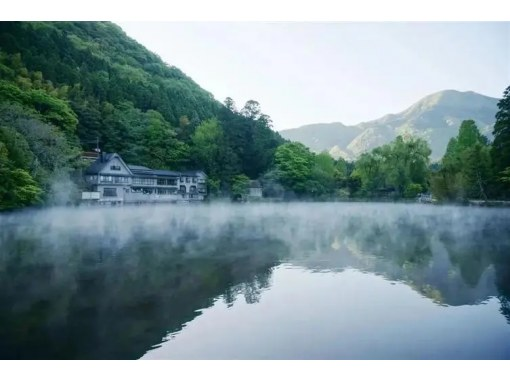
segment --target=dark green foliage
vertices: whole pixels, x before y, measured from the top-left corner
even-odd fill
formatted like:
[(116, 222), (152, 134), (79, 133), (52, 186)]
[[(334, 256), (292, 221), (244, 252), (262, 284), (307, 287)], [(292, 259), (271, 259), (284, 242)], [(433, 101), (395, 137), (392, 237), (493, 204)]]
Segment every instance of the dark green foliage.
[(207, 173), (210, 178), (219, 180), (222, 176), (222, 169), (225, 165), (223, 148), (225, 144), (223, 131), (216, 119), (212, 119), (205, 121), (198, 126), (192, 136), (192, 153), (193, 161)]
[(50, 95), (42, 90), (23, 90), (15, 85), (0, 80), (0, 102), (3, 103), (5, 102), (16, 103), (32, 109), (36, 111), (41, 115), (43, 120), (48, 122), (58, 127), (70, 135), (75, 131), (77, 123), (77, 118), (66, 102)]
[(269, 183), (273, 188), (275, 183), (283, 186), (286, 190), (299, 197), (326, 199), (352, 197), (375, 198), (382, 197), (403, 198), (413, 198), (419, 193), (427, 190), (429, 173), (428, 169), (430, 150), (425, 140), (409, 138), (405, 140), (401, 137), (397, 137), (395, 141), (377, 148), (371, 152), (363, 154), (354, 164), (341, 159), (335, 160), (326, 152), (315, 154), (302, 144), (294, 142), (280, 145), (275, 153), (275, 168), (263, 177), (263, 182)]
[(275, 152), (275, 160), (276, 168), (279, 174), (279, 180), (284, 186), (299, 195), (309, 192), (307, 186), (312, 179), (312, 170), (314, 166), (314, 154), (306, 147), (300, 143), (293, 142), (281, 145)]
[(449, 143), (445, 154), (441, 162), (441, 167), (432, 177), (432, 192), (439, 200), (460, 201), (467, 199), (487, 199), (491, 177), (491, 168), (490, 147), (485, 137), (481, 135), (474, 121), (467, 120), (462, 122), (457, 138), (452, 138)]
[[(340, 198), (350, 197), (361, 198), (388, 198), (392, 199), (407, 198), (412, 199), (421, 193), (431, 191), (434, 197), (443, 201), (464, 201), (471, 199), (507, 198), (510, 194), (510, 87), (505, 90), (503, 99), (498, 103), (499, 110), (494, 131), (495, 139), (492, 147), (485, 136), (481, 134), (473, 120), (464, 120), (460, 126), (458, 136), (449, 141), (445, 155), (439, 163), (430, 164), (429, 159), (431, 152), (427, 142), (420, 138), (404, 138), (400, 136), (390, 143), (376, 148), (370, 152), (364, 153), (353, 164), (340, 159), (335, 162), (325, 154), (316, 155), (299, 143), (284, 144), (278, 148), (275, 155), (275, 167), (264, 176), (265, 186), (270, 186), (270, 192), (275, 194), (274, 185), (281, 186), (299, 196), (310, 196), (316, 198), (333, 195)], [(251, 114), (257, 111), (257, 107), (249, 107), (245, 114)]]
[(275, 164), (274, 169), (264, 175), (262, 181), (265, 189), (264, 192), (268, 197), (281, 197), (286, 189), (288, 195), (291, 195), (303, 198), (327, 198), (333, 196), (336, 190), (345, 185), (347, 174), (347, 164), (344, 160), (340, 159), (336, 161), (326, 152), (315, 154), (302, 144), (295, 142), (284, 144), (278, 147), (275, 153)]
[[(361, 185), (358, 192), (360, 196), (377, 197), (411, 198), (428, 188), (428, 173), (429, 157), (431, 152), (425, 140), (418, 138), (405, 138), (398, 136), (392, 143), (384, 145), (362, 155), (356, 163), (353, 175), (358, 178)], [(352, 185), (356, 186), (356, 181)]]
[[(8, 131), (0, 128), (0, 210), (10, 209), (27, 206), (37, 203), (40, 199), (41, 190), (38, 186), (36, 181), (32, 178), (28, 171), (15, 166), (21, 163), (16, 160), (20, 148), (15, 146), (8, 150), (6, 142), (11, 142), (14, 135), (13, 131)], [(25, 146), (20, 149), (26, 149)]]
[(312, 177), (307, 186), (312, 194), (320, 196), (328, 194), (332, 194), (336, 187), (336, 181), (335, 177), (336, 173), (336, 169), (335, 160), (326, 152), (318, 154), (314, 157), (314, 165), (312, 169)]
[(212, 95), (202, 89), (177, 68), (167, 65), (158, 57), (130, 38), (117, 26), (111, 23), (90, 22), (28, 23), (9, 22), (0, 24), (0, 45), (7, 54), (20, 53), (24, 64), (29, 71), (41, 71), (45, 79), (57, 85), (80, 85), (81, 91), (70, 96), (73, 101), (78, 97), (96, 99), (100, 102), (107, 101), (114, 104), (120, 101), (129, 101), (143, 111), (150, 109), (158, 110), (172, 125), (178, 125), (179, 117), (183, 115), (190, 117), (195, 113), (201, 118), (212, 116), (219, 106), (213, 99)]
[(241, 199), (242, 199), (248, 194), (248, 190), (250, 181), (249, 177), (243, 174), (239, 175), (237, 175), (232, 178), (232, 183), (231, 188), (232, 198), (236, 200)]
[(71, 168), (76, 167), (80, 151), (69, 143), (65, 133), (54, 126), (38, 119), (40, 115), (25, 109), (16, 104), (2, 103), (0, 107), (0, 131), (5, 143), (9, 150), (9, 161), (17, 168), (27, 170), (45, 192), (48, 192), (55, 179), (68, 172)]
[[(34, 157), (28, 170), (47, 192), (49, 184), (48, 179), (57, 168), (76, 169), (79, 165), (75, 158), (81, 153), (73, 148), (80, 146), (84, 150), (92, 150), (98, 141), (102, 151), (117, 152), (129, 163), (169, 169), (201, 169), (211, 176), (211, 187), (229, 191), (233, 175), (243, 174), (255, 179), (270, 168), (275, 150), (284, 140), (272, 129), (270, 117), (261, 113), (259, 104), (251, 99), (239, 113), (231, 98), (224, 106), (177, 68), (164, 63), (161, 59), (130, 38), (115, 24), (104, 22), (2, 22), (0, 26), (0, 104), (18, 107), (29, 116), (21, 121), (6, 115), (6, 107), (1, 110), (3, 126), (13, 128), (24, 136)], [(209, 141), (207, 129), (196, 130), (208, 120), (214, 120), (217, 135)], [(210, 150), (214, 144), (215, 154)], [(53, 136), (48, 140), (43, 135)]]
[(219, 114), (219, 122), (224, 131), (225, 144), (230, 147), (230, 152), (228, 153), (231, 157), (229, 161), (237, 157), (238, 164), (237, 168), (235, 162), (228, 162), (233, 171), (243, 173), (247, 175), (251, 178), (256, 178), (263, 174), (272, 164), (274, 153), (277, 147), (284, 142), (280, 135), (273, 131), (270, 118), (266, 115), (260, 113), (260, 105), (255, 101), (251, 100), (247, 102), (243, 109), (239, 112), (236, 111), (231, 99), (227, 98), (225, 102), (226, 105)]
[[(364, 154), (354, 163), (332, 159), (327, 153), (315, 154), (301, 144), (285, 142), (273, 129), (270, 117), (262, 113), (260, 103), (250, 99), (239, 111), (231, 98), (226, 98), (224, 106), (177, 68), (164, 63), (161, 59), (130, 38), (115, 24), (104, 22), (2, 22), (0, 28), (0, 137), (4, 147), (4, 171), (19, 169), (27, 173), (43, 191), (40, 195), (24, 197), (26, 203), (37, 198), (48, 199), (57, 180), (61, 181), (72, 170), (80, 168), (79, 157), (81, 150), (94, 148), (97, 141), (104, 151), (120, 153), (127, 163), (170, 169), (203, 169), (209, 176), (209, 190), (213, 193), (230, 193), (239, 176), (263, 180), (265, 195), (280, 197), (283, 192), (301, 197), (327, 198), (334, 196), (412, 198), (431, 187), (438, 198), (452, 200), (510, 196), (510, 86), (500, 102), (494, 130), (494, 143), (491, 147), (472, 121), (463, 121), (457, 138), (451, 140), (444, 158), (430, 176), (429, 162), (430, 150), (424, 140), (398, 138), (394, 141)], [(15, 173), (20, 183), (28, 183), (20, 173)]]
[(491, 155), (494, 166), (495, 179), (498, 195), (510, 197), (510, 183), (507, 179), (510, 166), (510, 85), (504, 92), (503, 97), (498, 103), (499, 112), (496, 115), (496, 121), (493, 132), (494, 138), (492, 146)]

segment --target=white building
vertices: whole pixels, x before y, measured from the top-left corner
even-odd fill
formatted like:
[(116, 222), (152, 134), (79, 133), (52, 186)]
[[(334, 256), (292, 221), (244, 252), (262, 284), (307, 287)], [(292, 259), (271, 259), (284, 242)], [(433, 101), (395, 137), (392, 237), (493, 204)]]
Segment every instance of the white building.
[(152, 169), (143, 166), (127, 165), (117, 153), (103, 153), (85, 170), (85, 179), (89, 191), (81, 193), (83, 202), (116, 205), (146, 203), (203, 201), (207, 193), (206, 183), (207, 177), (203, 171), (188, 171), (182, 172)]

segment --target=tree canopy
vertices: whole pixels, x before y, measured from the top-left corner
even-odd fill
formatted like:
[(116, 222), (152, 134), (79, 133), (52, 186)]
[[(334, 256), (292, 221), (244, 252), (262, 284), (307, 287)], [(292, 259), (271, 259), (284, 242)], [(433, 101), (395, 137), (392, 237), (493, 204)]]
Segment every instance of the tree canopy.
[[(81, 168), (78, 158), (81, 151), (94, 149), (98, 140), (102, 151), (119, 153), (128, 163), (173, 170), (203, 169), (211, 176), (210, 184), (218, 190), (230, 191), (233, 176), (243, 174), (255, 179), (270, 168), (275, 150), (284, 140), (273, 130), (270, 117), (262, 113), (260, 103), (250, 99), (239, 112), (233, 100), (228, 97), (224, 105), (177, 68), (168, 64), (129, 37), (117, 25), (106, 22), (0, 22), (0, 120), (3, 127), (16, 130), (27, 141), (26, 159), (32, 162), (26, 169), (14, 158), (17, 153), (7, 152), (9, 162), (16, 168), (27, 170), (42, 190), (43, 200), (48, 198), (53, 174), (58, 168), (68, 172)], [(11, 132), (4, 132), (4, 138), (9, 138)]]

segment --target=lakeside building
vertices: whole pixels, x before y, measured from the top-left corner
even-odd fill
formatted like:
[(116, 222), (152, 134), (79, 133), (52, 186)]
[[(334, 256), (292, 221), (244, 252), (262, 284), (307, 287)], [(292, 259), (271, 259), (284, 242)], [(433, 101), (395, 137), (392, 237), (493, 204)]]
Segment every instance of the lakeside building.
[(192, 171), (176, 171), (153, 169), (143, 166), (126, 164), (119, 154), (101, 152), (85, 171), (85, 181), (88, 191), (82, 192), (82, 199), (83, 203), (114, 205), (152, 203), (170, 203), (203, 201), (207, 194), (206, 184), (207, 176), (202, 170)]

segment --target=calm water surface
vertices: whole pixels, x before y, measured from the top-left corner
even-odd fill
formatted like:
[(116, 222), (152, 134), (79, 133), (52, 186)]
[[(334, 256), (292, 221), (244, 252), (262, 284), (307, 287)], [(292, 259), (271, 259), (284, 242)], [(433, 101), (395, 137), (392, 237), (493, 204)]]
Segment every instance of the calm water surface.
[(440, 359), (510, 359), (510, 210), (445, 207), (418, 205), (328, 203), (252, 205), (212, 205), (93, 209), (56, 209), (0, 215), (0, 359)]

